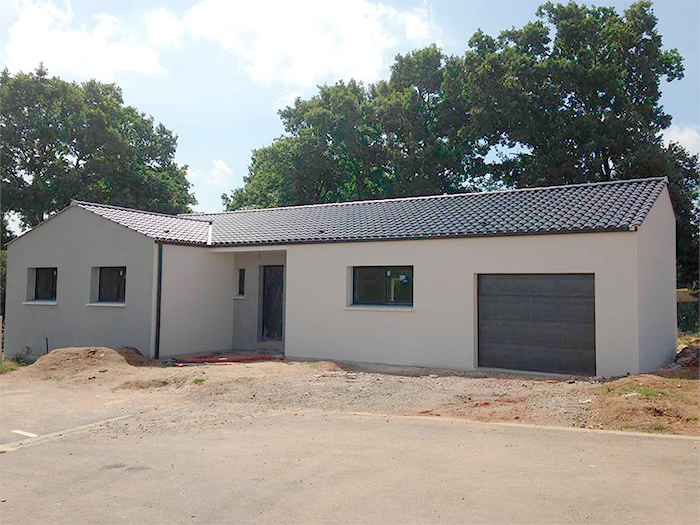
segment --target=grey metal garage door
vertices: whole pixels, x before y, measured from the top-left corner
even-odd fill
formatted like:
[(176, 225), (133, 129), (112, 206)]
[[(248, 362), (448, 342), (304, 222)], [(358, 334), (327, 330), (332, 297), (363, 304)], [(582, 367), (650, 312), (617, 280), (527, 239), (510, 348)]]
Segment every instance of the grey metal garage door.
[(595, 343), (594, 276), (574, 274), (480, 275), (478, 279), (478, 366), (535, 371), (595, 375)]

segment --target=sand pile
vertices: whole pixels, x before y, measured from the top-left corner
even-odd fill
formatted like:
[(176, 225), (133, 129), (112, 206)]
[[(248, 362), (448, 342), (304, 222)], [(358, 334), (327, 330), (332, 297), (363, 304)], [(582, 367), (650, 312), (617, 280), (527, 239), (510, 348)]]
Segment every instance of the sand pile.
[(26, 369), (31, 372), (37, 374), (54, 374), (67, 375), (95, 369), (109, 371), (138, 366), (146, 366), (154, 362), (147, 359), (137, 350), (133, 348), (124, 348), (114, 349), (103, 347), (70, 347), (66, 348), (56, 349), (41, 357)]

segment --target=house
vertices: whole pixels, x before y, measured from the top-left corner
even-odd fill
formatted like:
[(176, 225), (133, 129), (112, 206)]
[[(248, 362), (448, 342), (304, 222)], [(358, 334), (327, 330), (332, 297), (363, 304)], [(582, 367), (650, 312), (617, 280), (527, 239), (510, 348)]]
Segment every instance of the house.
[(38, 351), (68, 346), (132, 346), (153, 357), (230, 350), (279, 350), (291, 357), (464, 369), (482, 367), (611, 376), (650, 370), (672, 357), (676, 342), (675, 221), (666, 178), (647, 179), (543, 188), (171, 216), (77, 201), (8, 245), (7, 350), (17, 352), (28, 346)]

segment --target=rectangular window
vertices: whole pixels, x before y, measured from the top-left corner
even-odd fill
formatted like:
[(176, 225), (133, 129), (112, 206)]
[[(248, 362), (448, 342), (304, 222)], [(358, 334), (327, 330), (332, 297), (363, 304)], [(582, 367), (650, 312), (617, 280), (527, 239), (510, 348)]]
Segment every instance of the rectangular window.
[(353, 304), (362, 305), (396, 305), (413, 306), (413, 266), (391, 267), (367, 267), (353, 267)]
[(114, 302), (121, 303), (125, 302), (125, 293), (126, 267), (99, 267), (99, 274), (98, 297), (98, 302)]
[(57, 292), (57, 268), (34, 268), (34, 275), (35, 279), (34, 286), (34, 295), (33, 299), (38, 301), (42, 300), (49, 301), (55, 301)]
[(245, 294), (245, 269), (239, 269), (238, 288), (238, 296), (244, 296)]

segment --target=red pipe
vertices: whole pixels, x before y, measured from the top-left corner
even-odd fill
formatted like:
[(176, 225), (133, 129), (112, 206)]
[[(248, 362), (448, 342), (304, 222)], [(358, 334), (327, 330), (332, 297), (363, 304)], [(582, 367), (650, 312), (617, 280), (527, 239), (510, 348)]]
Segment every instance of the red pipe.
[(259, 356), (249, 356), (233, 357), (229, 358), (223, 357), (218, 358), (214, 357), (208, 358), (191, 358), (180, 361), (183, 363), (222, 363), (245, 362), (263, 360), (284, 360), (284, 356), (270, 355), (261, 355)]

